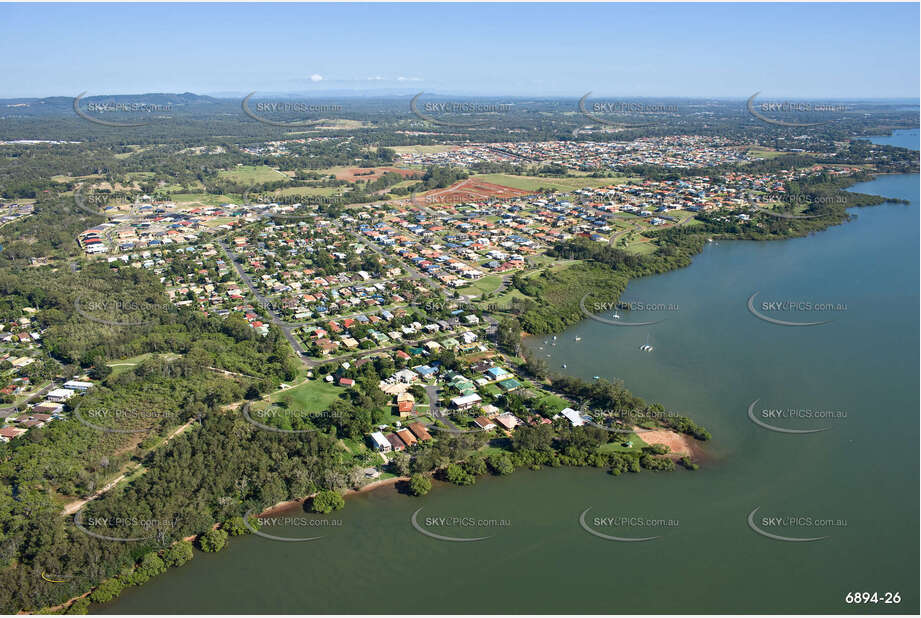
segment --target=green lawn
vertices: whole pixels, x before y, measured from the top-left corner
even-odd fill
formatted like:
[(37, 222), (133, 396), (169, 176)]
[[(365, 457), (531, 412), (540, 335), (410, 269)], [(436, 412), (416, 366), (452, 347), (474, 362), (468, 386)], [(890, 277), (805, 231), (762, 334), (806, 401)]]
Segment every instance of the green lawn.
[(536, 191), (540, 188), (551, 188), (558, 191), (566, 192), (581, 188), (603, 186), (613, 184), (623, 184), (627, 177), (601, 178), (582, 177), (576, 178), (561, 178), (526, 176), (520, 176), (505, 174), (480, 174), (472, 177), (476, 179), (526, 191)]
[(187, 204), (198, 203), (204, 205), (217, 206), (229, 203), (242, 203), (242, 196), (220, 195), (216, 195), (201, 193), (174, 193), (168, 197), (173, 201), (179, 203), (189, 203)]
[(316, 187), (307, 186), (303, 187), (289, 187), (275, 191), (272, 195), (283, 196), (291, 195), (308, 196), (331, 196), (338, 195), (341, 188), (337, 187)]
[[(152, 352), (134, 356), (129, 358), (114, 360), (106, 364), (112, 369), (112, 375), (116, 375), (131, 370), (144, 361), (153, 356)], [(170, 353), (166, 353), (157, 355), (167, 361), (171, 361), (180, 357), (180, 354)]]
[(263, 165), (255, 166), (242, 165), (230, 170), (221, 171), (219, 175), (224, 178), (230, 179), (241, 183), (252, 184), (262, 184), (270, 182), (276, 182), (280, 180), (289, 180), (288, 176), (268, 166)]
[(281, 403), (311, 412), (320, 412), (327, 409), (330, 404), (344, 392), (344, 388), (327, 383), (321, 380), (310, 380), (302, 385), (276, 393), (270, 398), (273, 403)]
[[(643, 448), (648, 445), (634, 433), (624, 434), (617, 434), (616, 439), (599, 447), (598, 451), (602, 453), (629, 453), (640, 454)], [(622, 446), (621, 442), (629, 442), (633, 443), (630, 447)]]
[(395, 146), (391, 148), (399, 154), (411, 153), (422, 154), (428, 154), (445, 152), (453, 150), (456, 147), (448, 145), (413, 145), (411, 146)]
[(786, 153), (762, 147), (752, 147), (747, 150), (746, 154), (750, 157), (757, 158), (772, 159), (781, 156)]
[(498, 275), (488, 275), (474, 282), (470, 285), (459, 289), (458, 292), (461, 294), (473, 296), (479, 296), (493, 292), (501, 285), (502, 278)]

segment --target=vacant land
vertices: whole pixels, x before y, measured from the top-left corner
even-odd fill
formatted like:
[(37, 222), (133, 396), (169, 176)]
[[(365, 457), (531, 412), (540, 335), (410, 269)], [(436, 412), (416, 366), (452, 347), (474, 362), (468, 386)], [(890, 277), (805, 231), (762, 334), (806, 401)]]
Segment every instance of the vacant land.
[(488, 182), (477, 177), (473, 177), (456, 183), (446, 188), (430, 191), (416, 198), (416, 204), (420, 202), (433, 204), (438, 203), (453, 204), (494, 198), (499, 199), (509, 199), (529, 195), (529, 191)]
[(379, 178), (385, 173), (397, 173), (404, 177), (409, 178), (422, 177), (422, 172), (418, 170), (414, 170), (391, 167), (375, 167), (373, 168), (338, 168), (334, 174), (337, 180), (345, 180), (349, 182), (375, 180)]
[(429, 154), (453, 151), (459, 149), (459, 146), (443, 145), (414, 145), (410, 146), (398, 146), (392, 147), (395, 152), (399, 154), (413, 153), (416, 154)]
[(582, 188), (626, 183), (626, 177), (604, 178), (581, 177), (575, 178), (562, 178), (527, 176), (520, 176), (504, 174), (484, 174), (471, 177), (478, 180), (514, 188), (529, 192), (535, 192), (543, 188), (566, 192)]
[(272, 396), (272, 402), (285, 404), (289, 407), (307, 411), (319, 413), (328, 408), (331, 403), (338, 398), (340, 394), (344, 392), (343, 388), (323, 381), (314, 379), (310, 380), (299, 386), (278, 392)]
[(237, 182), (249, 184), (259, 184), (289, 179), (289, 177), (275, 169), (264, 165), (254, 166), (239, 165), (234, 170), (220, 171), (220, 176)]
[(474, 282), (470, 285), (459, 289), (458, 293), (470, 296), (479, 296), (493, 292), (500, 286), (502, 280), (501, 276), (495, 275), (489, 275)]

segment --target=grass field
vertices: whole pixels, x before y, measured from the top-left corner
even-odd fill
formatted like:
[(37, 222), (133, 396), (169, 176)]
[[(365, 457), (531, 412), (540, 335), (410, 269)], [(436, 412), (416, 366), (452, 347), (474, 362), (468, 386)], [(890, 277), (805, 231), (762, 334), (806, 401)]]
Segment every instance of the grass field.
[(268, 166), (249, 166), (241, 165), (232, 170), (222, 171), (218, 174), (222, 177), (230, 179), (240, 183), (253, 184), (259, 184), (284, 180), (289, 180), (288, 176)]
[(343, 392), (343, 388), (325, 382), (321, 380), (310, 380), (302, 385), (276, 393), (270, 400), (274, 403), (283, 403), (291, 407), (309, 412), (320, 412), (326, 409)]
[(502, 276), (496, 275), (488, 275), (474, 282), (470, 285), (459, 289), (458, 293), (473, 296), (479, 296), (493, 292), (501, 285)]
[(626, 177), (608, 178), (593, 178), (589, 177), (571, 178), (558, 178), (527, 176), (519, 176), (504, 174), (482, 174), (473, 176), (473, 178), (487, 182), (527, 191), (536, 191), (541, 188), (548, 188), (566, 192), (581, 188), (602, 186), (613, 184), (621, 184), (626, 182)]
[(750, 157), (757, 158), (772, 159), (783, 155), (785, 153), (762, 147), (752, 147), (747, 150), (746, 154)]
[(391, 148), (399, 154), (411, 153), (418, 154), (428, 154), (445, 152), (453, 150), (457, 147), (454, 146), (446, 145), (414, 145), (410, 146), (395, 146)]
[(213, 206), (217, 206), (229, 203), (236, 203), (238, 204), (242, 202), (242, 196), (222, 195), (216, 195), (200, 193), (176, 193), (170, 195), (170, 199), (176, 203), (193, 204), (197, 204)]
[(286, 187), (288, 188), (281, 189), (273, 193), (275, 195), (292, 195), (315, 196), (330, 196), (337, 195), (341, 188), (333, 187)]
[(522, 300), (528, 298), (516, 288), (509, 288), (499, 296), (484, 302), (485, 304), (492, 305), (496, 305), (500, 310), (509, 309), (513, 299), (517, 299)]
[[(117, 375), (126, 371), (132, 370), (138, 365), (144, 361), (155, 355), (152, 353), (147, 353), (128, 358), (115, 360), (106, 364), (112, 369), (112, 375)], [(157, 355), (167, 361), (171, 361), (180, 357), (180, 354), (168, 353)]]
[[(626, 453), (641, 454), (643, 448), (648, 445), (633, 432), (628, 434), (618, 434), (616, 440), (605, 444), (599, 447), (598, 451), (602, 453)], [(623, 446), (620, 442), (632, 442), (630, 447)]]

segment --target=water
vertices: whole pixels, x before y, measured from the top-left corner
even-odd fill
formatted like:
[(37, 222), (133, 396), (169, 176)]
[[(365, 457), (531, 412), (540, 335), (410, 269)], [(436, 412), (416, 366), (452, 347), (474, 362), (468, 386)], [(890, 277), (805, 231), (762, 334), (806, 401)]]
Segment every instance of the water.
[(919, 129), (897, 129), (893, 131), (891, 136), (872, 136), (867, 139), (873, 143), (907, 148), (913, 150), (919, 150)]
[[(791, 612), (918, 612), (918, 342), (918, 175), (884, 176), (853, 190), (909, 199), (912, 206), (891, 204), (855, 210), (856, 220), (806, 238), (775, 242), (724, 242), (709, 245), (689, 268), (630, 283), (624, 298), (676, 306), (669, 312), (630, 312), (623, 319), (666, 318), (652, 327), (617, 327), (586, 320), (558, 337), (550, 366), (589, 379), (596, 374), (619, 377), (637, 394), (695, 418), (713, 431), (710, 458), (700, 471), (612, 476), (596, 469), (549, 469), (517, 472), (510, 478), (487, 478), (470, 488), (438, 487), (421, 500), (388, 489), (349, 498), (340, 527), (321, 530), (327, 538), (307, 543), (282, 543), (256, 537), (234, 538), (221, 554), (196, 556), (192, 562), (126, 593), (102, 613), (200, 612), (545, 613)], [(756, 290), (760, 300), (799, 299), (846, 304), (846, 311), (789, 314), (785, 320), (834, 318), (822, 327), (781, 327), (754, 318), (745, 303)], [(785, 427), (832, 427), (818, 434), (790, 435), (763, 430), (748, 419), (747, 409), (756, 398), (761, 407), (845, 411), (848, 417), (821, 421), (772, 420)], [(420, 516), (461, 516), (509, 520), (505, 528), (425, 529), (452, 536), (493, 536), (471, 543), (441, 542), (418, 533), (408, 521), (420, 506)], [(757, 506), (760, 516), (791, 515), (846, 520), (846, 526), (765, 527), (769, 532), (792, 537), (829, 536), (819, 542), (779, 542), (753, 533), (745, 518)], [(621, 536), (662, 536), (650, 542), (613, 542), (590, 535), (579, 526), (578, 515), (591, 506), (588, 523), (596, 516), (634, 516), (677, 521), (678, 526), (595, 527), (599, 532)], [(847, 606), (844, 595), (853, 592), (900, 592), (900, 605)], [(638, 351), (648, 334), (654, 353)], [(292, 527), (283, 533), (294, 536), (315, 533)]]

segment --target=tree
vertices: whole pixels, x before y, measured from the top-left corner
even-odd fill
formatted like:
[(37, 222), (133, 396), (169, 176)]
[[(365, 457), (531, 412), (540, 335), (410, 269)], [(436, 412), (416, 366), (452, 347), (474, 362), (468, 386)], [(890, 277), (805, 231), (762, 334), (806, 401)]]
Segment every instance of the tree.
[(345, 503), (343, 497), (337, 492), (333, 490), (322, 490), (313, 498), (313, 510), (320, 513), (327, 514), (344, 507)]
[(231, 537), (236, 536), (240, 536), (249, 533), (249, 529), (245, 525), (242, 516), (236, 516), (228, 519), (222, 524), (221, 529), (225, 530)]
[(477, 478), (470, 474), (459, 465), (452, 463), (447, 466), (445, 470), (445, 478), (450, 482), (457, 485), (473, 485)]
[(165, 553), (164, 560), (168, 567), (177, 567), (183, 565), (194, 557), (193, 544), (188, 541), (183, 540), (173, 544)]
[(67, 608), (66, 613), (69, 614), (87, 614), (90, 606), (90, 601), (88, 597), (82, 597), (77, 599)]
[(531, 450), (541, 451), (551, 449), (553, 438), (553, 431), (550, 425), (541, 424), (533, 427), (525, 426), (519, 427), (513, 435), (512, 445), (514, 451)]
[(118, 597), (123, 588), (122, 584), (117, 578), (113, 578), (104, 581), (90, 594), (90, 600), (95, 603), (105, 603)]
[(410, 477), (409, 485), (411, 493), (415, 496), (422, 496), (428, 493), (432, 487), (431, 481), (425, 476), (419, 473), (415, 473)]
[(471, 455), (470, 459), (465, 463), (464, 468), (468, 473), (474, 476), (481, 476), (487, 474), (487, 465), (483, 456), (477, 453)]
[(507, 475), (513, 473), (515, 468), (508, 455), (501, 453), (493, 453), (488, 458), (488, 464), (498, 475)]
[(396, 452), (392, 454), (391, 461), (394, 473), (400, 476), (407, 476), (410, 472), (410, 458), (405, 452)]
[(160, 574), (166, 571), (166, 565), (163, 560), (156, 551), (152, 551), (145, 554), (142, 559), (140, 564), (137, 566), (136, 571), (143, 573), (148, 579), (152, 577)]
[(199, 546), (202, 551), (212, 553), (219, 551), (225, 546), (228, 536), (226, 531), (219, 529), (211, 529), (199, 538)]

